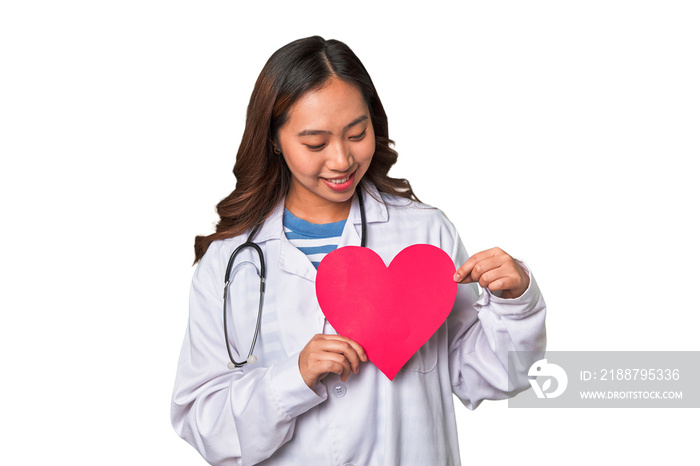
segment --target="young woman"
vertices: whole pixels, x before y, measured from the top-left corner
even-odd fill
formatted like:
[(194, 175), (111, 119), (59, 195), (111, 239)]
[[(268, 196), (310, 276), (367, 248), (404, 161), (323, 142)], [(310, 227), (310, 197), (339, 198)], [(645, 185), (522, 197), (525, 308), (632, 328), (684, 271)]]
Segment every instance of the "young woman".
[[(388, 135), (387, 117), (369, 75), (357, 57), (341, 42), (312, 37), (290, 43), (273, 54), (258, 77), (248, 108), (246, 126), (234, 168), (237, 188), (217, 206), (221, 219), (214, 234), (194, 240), (198, 266), (192, 282), (189, 324), (180, 358), (172, 405), (172, 421), (176, 431), (212, 464), (319, 465), (460, 465), (452, 393), (456, 394), (468, 408), (475, 408), (482, 400), (504, 398), (529, 386), (525, 379), (508, 373), (508, 351), (544, 351), (545, 304), (535, 282), (525, 266), (497, 248), (468, 257), (456, 230), (442, 212), (418, 202), (408, 181), (387, 176), (397, 157)], [(316, 266), (324, 254), (335, 248), (364, 242), (388, 264), (401, 250), (417, 242), (435, 245), (448, 253), (458, 268), (454, 280), (462, 283), (449, 318), (391, 381), (368, 360), (362, 346), (335, 331), (324, 318), (315, 295)], [(243, 248), (227, 270), (232, 253), (249, 240), (258, 246), (266, 268), (264, 301), (260, 297), (260, 282), (253, 264), (260, 268), (260, 256), (253, 247)], [(258, 334), (253, 354), (246, 365), (233, 365), (229, 357), (245, 363), (251, 341)], [(228, 294), (223, 293), (225, 281), (232, 280)], [(260, 332), (255, 331), (261, 305)], [(476, 281), (485, 289), (479, 297)]]

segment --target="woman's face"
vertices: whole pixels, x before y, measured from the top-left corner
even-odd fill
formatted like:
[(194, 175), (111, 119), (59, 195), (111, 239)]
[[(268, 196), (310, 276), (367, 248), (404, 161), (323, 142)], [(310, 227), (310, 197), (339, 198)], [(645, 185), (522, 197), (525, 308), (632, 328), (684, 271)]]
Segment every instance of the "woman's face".
[(306, 93), (291, 107), (287, 121), (278, 134), (278, 146), (291, 172), (292, 180), (285, 206), (297, 216), (313, 223), (326, 223), (347, 218), (353, 194), (359, 182), (367, 171), (375, 150), (375, 137), (368, 107), (358, 88), (337, 78), (331, 78), (322, 88)]

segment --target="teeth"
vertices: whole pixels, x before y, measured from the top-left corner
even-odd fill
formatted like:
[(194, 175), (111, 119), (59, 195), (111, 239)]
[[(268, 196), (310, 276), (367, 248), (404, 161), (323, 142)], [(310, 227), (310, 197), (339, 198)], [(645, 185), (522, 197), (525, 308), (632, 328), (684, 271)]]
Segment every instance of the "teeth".
[(351, 176), (348, 176), (342, 179), (328, 179), (328, 181), (334, 184), (341, 184), (348, 181), (350, 177)]

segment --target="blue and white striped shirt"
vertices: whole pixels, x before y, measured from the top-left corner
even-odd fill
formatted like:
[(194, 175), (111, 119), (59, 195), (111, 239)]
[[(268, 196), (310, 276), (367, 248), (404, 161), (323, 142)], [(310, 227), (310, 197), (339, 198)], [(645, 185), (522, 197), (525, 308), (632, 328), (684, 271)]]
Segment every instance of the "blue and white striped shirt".
[(305, 253), (316, 269), (323, 258), (330, 252), (336, 249), (345, 226), (346, 220), (324, 224), (316, 224), (308, 222), (293, 215), (289, 210), (285, 209), (283, 220), (285, 234), (292, 244)]

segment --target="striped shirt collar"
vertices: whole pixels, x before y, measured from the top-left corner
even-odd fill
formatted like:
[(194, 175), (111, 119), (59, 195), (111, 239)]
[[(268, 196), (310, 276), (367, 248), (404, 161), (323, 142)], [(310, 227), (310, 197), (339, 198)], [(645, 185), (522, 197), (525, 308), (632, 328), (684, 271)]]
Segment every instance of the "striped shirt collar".
[[(372, 183), (367, 180), (362, 180), (362, 192), (365, 208), (367, 223), (383, 223), (388, 221), (388, 211), (377, 188)], [(273, 211), (264, 223), (254, 239), (256, 243), (269, 240), (280, 239), (285, 236), (283, 224), (284, 208), (284, 198)], [(347, 221), (357, 225), (362, 225), (359, 204), (356, 196), (354, 196)]]

